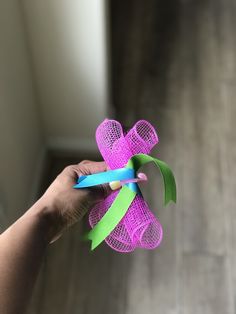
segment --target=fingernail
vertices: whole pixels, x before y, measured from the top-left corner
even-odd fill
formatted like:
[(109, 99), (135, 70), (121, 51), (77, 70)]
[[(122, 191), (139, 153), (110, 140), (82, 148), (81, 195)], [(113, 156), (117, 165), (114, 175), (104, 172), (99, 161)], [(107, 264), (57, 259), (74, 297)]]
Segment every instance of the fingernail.
[(147, 177), (145, 173), (140, 172), (139, 174), (138, 172), (138, 178), (142, 180), (143, 181), (147, 181)]
[(116, 190), (120, 188), (121, 186), (121, 182), (119, 181), (113, 181), (109, 183), (109, 185), (111, 189), (112, 190)]

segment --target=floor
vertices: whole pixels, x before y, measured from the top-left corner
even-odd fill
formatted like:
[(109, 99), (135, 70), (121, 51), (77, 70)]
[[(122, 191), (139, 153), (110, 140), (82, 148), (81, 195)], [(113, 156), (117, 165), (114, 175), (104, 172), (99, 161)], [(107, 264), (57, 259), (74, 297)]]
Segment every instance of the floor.
[[(164, 230), (164, 238), (160, 248), (153, 251), (138, 250), (131, 254), (123, 255), (114, 252), (104, 244), (91, 254), (87, 244), (80, 241), (81, 234), (87, 227), (86, 221), (76, 226), (61, 239), (50, 247), (37, 284), (29, 313), (36, 314), (111, 314), (236, 314), (236, 156), (236, 41), (235, 32), (236, 2), (232, 0), (208, 0), (200, 1), (186, 0), (164, 1), (150, 0), (145, 2), (140, 0), (123, 2), (116, 0), (112, 1), (113, 66), (113, 93), (117, 116), (128, 127), (138, 119), (147, 119), (154, 124), (158, 131), (160, 142), (153, 154), (171, 165), (177, 179), (178, 199), (177, 204), (162, 208), (162, 184), (159, 174), (150, 166), (146, 169), (149, 179), (149, 184), (144, 190), (145, 198), (162, 223)], [(49, 177), (49, 181), (64, 165), (75, 161), (62, 157), (53, 160)]]

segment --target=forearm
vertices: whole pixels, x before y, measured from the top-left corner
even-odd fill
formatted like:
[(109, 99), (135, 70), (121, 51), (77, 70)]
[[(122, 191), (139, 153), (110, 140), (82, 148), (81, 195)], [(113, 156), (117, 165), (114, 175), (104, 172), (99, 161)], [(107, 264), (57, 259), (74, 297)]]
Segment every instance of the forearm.
[(47, 247), (53, 234), (50, 211), (43, 203), (39, 201), (27, 212), (0, 236), (0, 313), (9, 314), (24, 313), (25, 309), (30, 297), (43, 258)]
[(43, 258), (48, 245), (51, 241), (57, 239), (62, 233), (66, 229), (81, 219), (84, 214), (97, 202), (103, 198), (109, 190), (105, 185), (93, 190), (85, 189), (79, 191), (72, 188), (80, 175), (88, 175), (93, 173), (106, 171), (107, 168), (105, 162), (100, 162), (84, 161), (77, 165), (72, 165), (65, 168), (57, 177), (44, 194), (42, 198), (16, 222), (0, 236), (0, 314), (23, 314), (29, 300)]

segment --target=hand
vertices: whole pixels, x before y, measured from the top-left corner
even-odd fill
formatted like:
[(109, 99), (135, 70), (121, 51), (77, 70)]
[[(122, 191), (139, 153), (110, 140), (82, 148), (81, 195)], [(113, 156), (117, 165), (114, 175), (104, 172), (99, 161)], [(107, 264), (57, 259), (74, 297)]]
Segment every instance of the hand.
[(99, 186), (95, 188), (77, 190), (72, 187), (76, 182), (77, 178), (82, 175), (87, 175), (98, 172), (102, 172), (108, 170), (104, 162), (98, 162), (85, 161), (77, 165), (73, 165), (65, 168), (62, 172), (49, 187), (43, 196), (22, 216), (4, 232), (0, 236), (0, 313), (24, 313), (27, 305), (44, 256), (49, 243), (56, 240), (66, 228), (82, 218), (86, 211), (93, 206), (107, 194), (108, 190), (108, 186)]
[(86, 160), (76, 165), (71, 165), (65, 168), (57, 177), (38, 202), (44, 205), (50, 213), (51, 222), (54, 226), (51, 238), (52, 238), (51, 243), (58, 239), (64, 230), (78, 221), (81, 220), (85, 213), (106, 196), (109, 192), (109, 185), (101, 185), (96, 187), (80, 189), (74, 189), (73, 186), (81, 175), (87, 175), (99, 172), (103, 172), (107, 170), (107, 165), (103, 162), (95, 162)]

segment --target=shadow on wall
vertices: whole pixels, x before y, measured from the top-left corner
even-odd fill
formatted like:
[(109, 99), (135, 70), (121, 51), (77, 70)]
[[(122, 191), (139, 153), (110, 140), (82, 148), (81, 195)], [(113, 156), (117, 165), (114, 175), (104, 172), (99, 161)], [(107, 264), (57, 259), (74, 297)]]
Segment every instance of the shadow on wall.
[[(125, 7), (121, 1), (115, 0), (110, 1), (111, 17), (111, 37), (112, 63), (112, 90), (113, 100), (117, 113), (117, 118), (129, 127), (139, 118), (146, 118), (144, 110), (140, 109), (146, 107), (146, 112), (153, 111), (154, 107), (159, 114), (160, 107), (169, 107), (169, 103), (168, 96), (170, 92), (168, 88), (168, 81), (171, 79), (179, 79), (175, 77), (172, 78), (172, 73), (178, 73), (174, 68), (179, 61), (176, 55), (179, 49), (179, 40), (182, 30), (180, 26), (183, 12), (189, 16), (188, 26), (192, 29), (197, 27), (198, 19), (198, 14), (208, 9), (210, 1), (202, 1), (194, 3), (193, 1), (167, 0), (150, 0), (145, 2), (140, 0), (130, 0), (126, 2)], [(197, 41), (192, 41), (188, 48), (194, 56), (193, 60), (198, 60), (197, 55), (198, 52)], [(196, 63), (195, 72), (199, 68)], [(179, 74), (181, 77), (181, 69), (179, 69)], [(147, 118), (150, 118), (150, 114), (147, 114)]]
[[(112, 70), (113, 90), (113, 101), (116, 107), (119, 118), (124, 119), (128, 112), (129, 119), (134, 120), (135, 112), (140, 102), (140, 91), (144, 88), (147, 81), (156, 85), (158, 103), (165, 105), (166, 91), (166, 77), (172, 58), (174, 52), (173, 47), (178, 37), (180, 16), (179, 14), (180, 0), (170, 1), (172, 0), (162, 1), (151, 0), (146, 2), (140, 1), (130, 0), (126, 2), (125, 10), (122, 2), (116, 0), (110, 2), (111, 8), (111, 38), (113, 66)], [(134, 122), (125, 120), (126, 124)]]
[(96, 126), (106, 116), (108, 98), (107, 73), (106, 29), (105, 0), (95, 2), (87, 0), (73, 1), (74, 0), (62, 1), (33, 2), (29, 0), (23, 0), (22, 5), (32, 58), (38, 96), (40, 103), (46, 138), (49, 144), (53, 146), (64, 146), (68, 147), (71, 142), (72, 149), (80, 137), (84, 141), (93, 139)]

